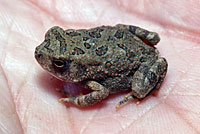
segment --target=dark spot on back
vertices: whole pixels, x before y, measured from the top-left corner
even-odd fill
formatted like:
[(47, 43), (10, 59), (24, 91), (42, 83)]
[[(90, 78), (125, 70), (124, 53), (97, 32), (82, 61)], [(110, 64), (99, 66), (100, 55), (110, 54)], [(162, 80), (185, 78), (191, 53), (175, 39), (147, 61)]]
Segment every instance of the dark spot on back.
[[(75, 54), (77, 55), (81, 54), (85, 54), (85, 52), (81, 49), (77, 47), (76, 47), (73, 49)], [(72, 51), (72, 53), (73, 53), (73, 52)]]
[(119, 39), (122, 38), (123, 38), (124, 32), (121, 30), (117, 30), (117, 31), (114, 36)]
[(93, 38), (100, 38), (101, 36), (100, 32), (96, 31), (98, 32), (95, 31), (91, 31), (93, 32), (89, 32), (89, 36)]
[(99, 56), (103, 56), (102, 55), (106, 54), (107, 50), (108, 52), (108, 47), (106, 46), (102, 46), (100, 47), (95, 50), (97, 55)]
[(124, 50), (127, 50), (127, 47), (123, 44), (117, 44), (117, 46)]
[(90, 44), (85, 42), (84, 45), (86, 48), (86, 49), (90, 49), (91, 47), (91, 45)]
[(112, 36), (108, 36), (107, 41), (112, 41), (113, 39), (113, 37)]
[(77, 32), (66, 32), (66, 35), (73, 36), (81, 36), (81, 34)]

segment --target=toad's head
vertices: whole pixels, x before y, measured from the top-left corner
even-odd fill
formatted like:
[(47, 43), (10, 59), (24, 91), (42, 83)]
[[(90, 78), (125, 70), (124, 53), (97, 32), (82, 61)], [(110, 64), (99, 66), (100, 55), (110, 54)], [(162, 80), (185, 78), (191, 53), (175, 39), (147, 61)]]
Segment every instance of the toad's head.
[(54, 28), (49, 29), (45, 36), (45, 40), (38, 46), (36, 47), (35, 52), (35, 57), (37, 61), (42, 67), (44, 69), (54, 76), (64, 81), (73, 82), (79, 82), (85, 79), (85, 77), (80, 77), (83, 76), (83, 72), (85, 72), (85, 68), (70, 54), (70, 49), (65, 40), (65, 31), (61, 28), (57, 26), (53, 27)]

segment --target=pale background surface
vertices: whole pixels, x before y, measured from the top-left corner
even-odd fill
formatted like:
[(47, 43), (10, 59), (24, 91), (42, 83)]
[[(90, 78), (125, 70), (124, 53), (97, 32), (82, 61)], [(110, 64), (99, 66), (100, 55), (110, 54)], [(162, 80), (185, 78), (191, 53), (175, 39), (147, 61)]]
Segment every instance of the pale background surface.
[[(0, 0), (0, 99), (0, 133), (3, 134), (125, 134), (129, 133), (148, 134), (153, 134), (157, 133), (162, 134), (166, 133), (175, 134), (195, 134), (200, 133), (200, 31), (200, 4), (199, 0), (177, 0), (171, 1), (161, 0), (152, 2), (152, 0), (91, 0), (51, 0)], [(88, 28), (103, 25), (114, 25), (118, 23), (133, 24), (160, 33), (161, 41), (157, 47), (162, 55), (168, 60), (169, 66), (167, 76), (159, 92), (149, 97), (138, 106), (131, 102), (116, 112), (115, 106), (123, 97), (127, 93), (113, 95), (99, 104), (91, 108), (81, 109), (72, 106), (68, 107), (57, 102), (61, 96), (54, 91), (56, 87), (63, 88), (63, 83), (57, 80), (50, 80), (50, 76), (39, 66), (34, 58), (34, 48), (43, 41), (45, 31), (56, 24), (64, 28)]]

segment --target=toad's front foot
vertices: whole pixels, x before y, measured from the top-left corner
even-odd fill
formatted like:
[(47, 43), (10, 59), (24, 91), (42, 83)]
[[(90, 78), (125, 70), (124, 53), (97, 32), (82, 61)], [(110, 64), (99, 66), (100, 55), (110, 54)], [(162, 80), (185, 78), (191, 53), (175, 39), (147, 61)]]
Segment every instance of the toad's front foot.
[(75, 96), (67, 98), (63, 98), (59, 99), (59, 102), (68, 102), (76, 105), (79, 106), (83, 107), (93, 105), (97, 103), (105, 98), (109, 95), (109, 90), (107, 89), (103, 86), (97, 82), (95, 81), (89, 81), (88, 83), (87, 81), (87, 85), (90, 89), (94, 90), (92, 92), (85, 95)]

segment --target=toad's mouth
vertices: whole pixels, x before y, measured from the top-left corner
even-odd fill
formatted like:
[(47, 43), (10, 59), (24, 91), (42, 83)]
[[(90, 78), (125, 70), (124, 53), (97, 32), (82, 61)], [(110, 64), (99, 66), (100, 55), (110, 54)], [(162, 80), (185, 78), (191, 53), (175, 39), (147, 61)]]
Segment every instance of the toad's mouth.
[(62, 81), (73, 83), (77, 83), (82, 81), (80, 79), (76, 79), (72, 77), (68, 76), (66, 77), (65, 75), (65, 77), (59, 74), (60, 73), (52, 72), (52, 70), (47, 72), (51, 73), (49, 74), (56, 78)]

